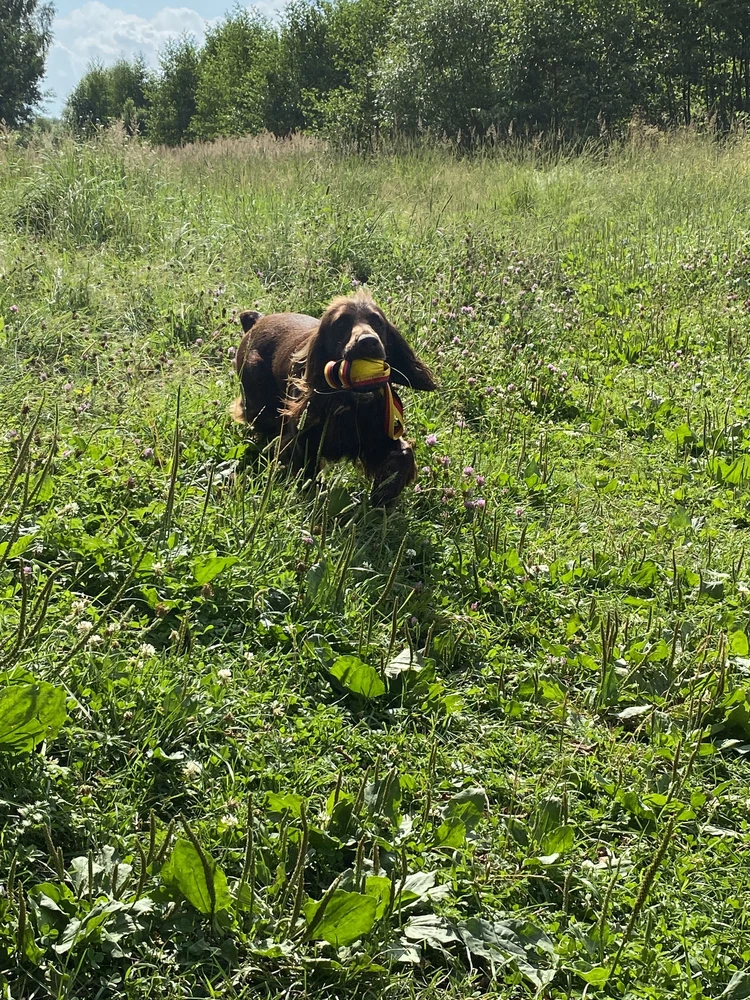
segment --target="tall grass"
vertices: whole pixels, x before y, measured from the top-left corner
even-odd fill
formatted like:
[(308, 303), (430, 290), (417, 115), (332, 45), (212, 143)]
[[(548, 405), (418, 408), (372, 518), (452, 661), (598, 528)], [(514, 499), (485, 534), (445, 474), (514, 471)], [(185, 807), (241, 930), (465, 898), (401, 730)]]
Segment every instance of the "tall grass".
[[(454, 148), (395, 147), (357, 158), (307, 138), (239, 140), (157, 151), (112, 131), (84, 144), (50, 139), (23, 147), (6, 135), (0, 149), (0, 692), (30, 678), (65, 690), (67, 718), (58, 736), (0, 771), (0, 871), (11, 872), (0, 906), (0, 973), (14, 996), (262, 996), (475, 995), (717, 997), (745, 963), (750, 946), (738, 888), (748, 880), (747, 668), (749, 624), (750, 408), (745, 371), (750, 329), (750, 217), (747, 140), (721, 145), (691, 133), (571, 150), (488, 148), (470, 159)], [(337, 465), (307, 494), (229, 418), (239, 309), (320, 311), (330, 297), (365, 284), (436, 372), (438, 393), (405, 395), (407, 431), (416, 446), (421, 478), (389, 515), (369, 508), (358, 471)], [(377, 894), (379, 918), (360, 943), (341, 950), (313, 940), (334, 897), (371, 911), (360, 890)], [(217, 863), (228, 879), (229, 911), (213, 915), (218, 883), (203, 916), (175, 870), (192, 849), (199, 880)], [(342, 655), (361, 661), (375, 698), (352, 692)], [(409, 877), (430, 888), (401, 909)], [(70, 950), (55, 946), (80, 929)]]

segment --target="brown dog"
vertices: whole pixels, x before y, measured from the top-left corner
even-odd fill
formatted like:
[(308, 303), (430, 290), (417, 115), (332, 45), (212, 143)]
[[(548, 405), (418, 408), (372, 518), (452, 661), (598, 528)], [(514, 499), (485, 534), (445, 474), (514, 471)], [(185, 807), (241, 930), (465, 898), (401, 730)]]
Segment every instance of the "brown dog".
[(376, 506), (390, 504), (415, 477), (416, 469), (412, 446), (403, 439), (402, 406), (393, 384), (429, 392), (437, 388), (430, 372), (366, 292), (350, 297), (335, 298), (319, 321), (304, 314), (284, 313), (265, 316), (250, 311), (240, 314), (244, 335), (235, 360), (242, 386), (242, 396), (235, 402), (234, 417), (247, 423), (266, 441), (281, 435), (281, 456), (309, 479), (314, 478), (322, 463), (346, 459), (359, 462), (373, 482), (372, 501)]

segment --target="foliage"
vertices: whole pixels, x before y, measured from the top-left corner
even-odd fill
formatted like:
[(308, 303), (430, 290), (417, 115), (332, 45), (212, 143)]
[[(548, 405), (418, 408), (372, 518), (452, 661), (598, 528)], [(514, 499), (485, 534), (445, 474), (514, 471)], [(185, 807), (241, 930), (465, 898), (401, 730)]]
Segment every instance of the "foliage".
[(201, 50), (198, 71), (198, 82), (195, 96), (196, 110), (191, 122), (191, 132), (197, 139), (210, 139), (220, 136), (238, 136), (262, 131), (265, 124), (268, 68), (273, 58), (276, 39), (266, 20), (256, 12), (239, 8), (214, 27), (209, 29), (204, 46)]
[[(314, 996), (627, 998), (746, 996), (750, 947), (742, 890), (750, 875), (750, 577), (750, 412), (745, 365), (750, 324), (750, 160), (745, 139), (720, 147), (693, 134), (607, 145), (606, 155), (498, 149), (473, 158), (434, 148), (352, 157), (309, 138), (236, 140), (159, 150), (115, 127), (85, 141), (5, 138), (0, 151), (0, 975), (9, 997)], [(407, 431), (419, 455), (419, 479), (391, 513), (369, 509), (359, 471), (335, 465), (307, 492), (229, 416), (241, 309), (313, 311), (363, 282), (436, 372), (439, 392), (404, 394)]]
[(400, 6), (390, 25), (389, 42), (383, 53), (378, 73), (377, 98), (384, 122), (394, 129), (410, 133), (424, 130), (437, 136), (462, 134), (466, 139), (483, 136), (487, 127), (494, 123), (501, 100), (500, 85), (500, 39), (503, 5), (494, 0), (418, 0)]
[(4, 0), (0, 12), (0, 122), (9, 128), (15, 128), (28, 122), (36, 105), (40, 102), (42, 96), (39, 85), (44, 73), (46, 56), (51, 40), (51, 26), (54, 10), (52, 4), (33, 0)]
[(197, 96), (200, 56), (197, 46), (191, 39), (184, 37), (177, 41), (168, 43), (161, 55), (159, 71), (146, 87), (146, 95), (148, 104), (147, 131), (149, 137), (155, 144), (177, 145), (192, 138), (191, 126), (197, 107)]
[(87, 134), (97, 127), (109, 125), (118, 120), (122, 120), (129, 132), (142, 131), (146, 106), (147, 73), (143, 59), (137, 58), (131, 62), (122, 58), (106, 69), (101, 63), (93, 63), (68, 97), (63, 114), (64, 121), (76, 132)]

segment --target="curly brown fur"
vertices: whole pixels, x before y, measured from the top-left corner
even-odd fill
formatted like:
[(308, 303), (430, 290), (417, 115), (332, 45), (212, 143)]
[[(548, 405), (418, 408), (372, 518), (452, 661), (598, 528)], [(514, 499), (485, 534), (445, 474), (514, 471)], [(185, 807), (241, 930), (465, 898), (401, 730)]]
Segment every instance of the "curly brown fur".
[(406, 441), (390, 439), (385, 430), (385, 400), (381, 391), (332, 390), (323, 376), (326, 363), (336, 359), (379, 358), (391, 365), (391, 382), (427, 392), (436, 388), (432, 374), (368, 294), (361, 291), (351, 297), (339, 297), (331, 302), (319, 321), (304, 314), (283, 313), (262, 317), (256, 313), (242, 313), (240, 319), (245, 333), (237, 353), (236, 365), (243, 393), (234, 405), (235, 415), (268, 440), (281, 435), (281, 454), (296, 469), (313, 479), (322, 463), (346, 459), (358, 462), (374, 483), (372, 499), (375, 504), (390, 504), (417, 473), (412, 448)]

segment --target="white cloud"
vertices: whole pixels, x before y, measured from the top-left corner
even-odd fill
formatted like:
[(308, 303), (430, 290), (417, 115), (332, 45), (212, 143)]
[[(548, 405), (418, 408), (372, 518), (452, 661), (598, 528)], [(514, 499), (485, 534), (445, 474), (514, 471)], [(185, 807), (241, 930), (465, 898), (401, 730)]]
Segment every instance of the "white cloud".
[[(68, 94), (85, 72), (89, 63), (96, 58), (107, 66), (123, 56), (131, 58), (141, 53), (149, 66), (157, 66), (159, 52), (170, 39), (174, 39), (185, 33), (192, 34), (198, 42), (202, 41), (207, 27), (213, 22), (188, 7), (165, 7), (147, 18), (108, 6), (98, 0), (89, 0), (81, 6), (55, 19), (53, 30), (54, 36), (47, 62), (47, 72), (43, 88), (54, 93), (47, 99), (45, 111), (54, 114), (59, 113)], [(267, 0), (257, 5), (269, 15), (279, 6), (274, 0)]]

